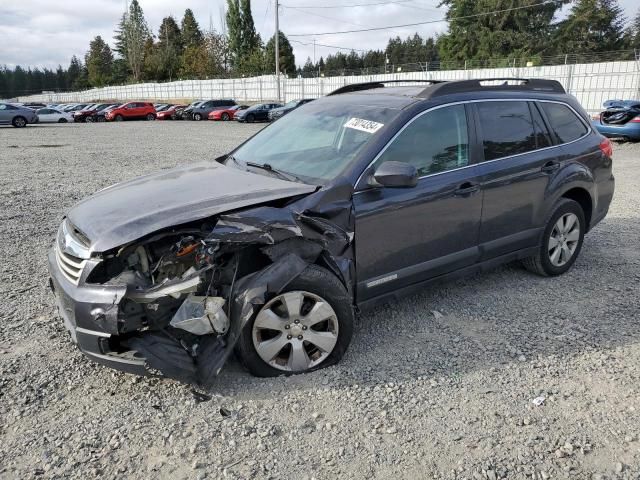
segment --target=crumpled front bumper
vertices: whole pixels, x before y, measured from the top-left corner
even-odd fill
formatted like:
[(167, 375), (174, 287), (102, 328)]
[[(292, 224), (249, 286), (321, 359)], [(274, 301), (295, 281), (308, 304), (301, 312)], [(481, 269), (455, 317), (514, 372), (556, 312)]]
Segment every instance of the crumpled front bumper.
[(58, 310), (73, 341), (82, 353), (93, 361), (118, 370), (139, 375), (149, 375), (144, 359), (134, 358), (130, 352), (120, 353), (114, 350), (113, 346), (118, 344), (118, 331), (117, 322), (118, 304), (125, 294), (127, 288), (123, 286), (110, 286), (85, 284), (82, 277), (78, 286), (69, 281), (61, 272), (56, 260), (54, 247), (48, 252), (48, 258), (50, 277), (50, 286), (55, 295)]

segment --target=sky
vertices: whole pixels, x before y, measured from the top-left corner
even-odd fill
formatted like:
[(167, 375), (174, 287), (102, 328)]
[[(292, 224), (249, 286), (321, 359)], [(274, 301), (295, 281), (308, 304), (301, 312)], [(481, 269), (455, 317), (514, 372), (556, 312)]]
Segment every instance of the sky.
[[(384, 49), (390, 36), (406, 37), (416, 32), (425, 37), (446, 31), (446, 22), (380, 31), (345, 34), (298, 36), (293, 34), (311, 34), (437, 20), (444, 17), (446, 8), (436, 8), (440, 0), (280, 0), (280, 28), (289, 38), (294, 49), (297, 64), (302, 65), (308, 57), (316, 59), (341, 50), (332, 47), (342, 47), (346, 53), (350, 50)], [(83, 58), (90, 41), (99, 34), (113, 46), (113, 32), (125, 8), (126, 0), (0, 0), (0, 64), (55, 68), (60, 64), (67, 67), (72, 54)], [(221, 31), (225, 0), (139, 0), (151, 29), (156, 33), (163, 17), (173, 15), (179, 22), (186, 8), (192, 9), (202, 29), (208, 29), (210, 25)], [(252, 9), (255, 24), (265, 43), (274, 33), (274, 0), (252, 0)], [(640, 7), (640, 0), (619, 0), (628, 18), (633, 17)], [(344, 7), (344, 5), (367, 4), (363, 6)], [(314, 37), (316, 42), (315, 50), (313, 44)]]

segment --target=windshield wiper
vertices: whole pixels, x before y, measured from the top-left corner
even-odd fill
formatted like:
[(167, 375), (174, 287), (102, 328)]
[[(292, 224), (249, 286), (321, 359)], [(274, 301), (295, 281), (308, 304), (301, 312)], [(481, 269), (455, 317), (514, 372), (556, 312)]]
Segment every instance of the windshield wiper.
[(300, 178), (292, 174), (275, 168), (268, 163), (260, 164), (262, 163), (248, 162), (244, 162), (247, 166), (261, 169), (275, 174), (281, 178), (290, 181), (294, 181), (304, 183)]

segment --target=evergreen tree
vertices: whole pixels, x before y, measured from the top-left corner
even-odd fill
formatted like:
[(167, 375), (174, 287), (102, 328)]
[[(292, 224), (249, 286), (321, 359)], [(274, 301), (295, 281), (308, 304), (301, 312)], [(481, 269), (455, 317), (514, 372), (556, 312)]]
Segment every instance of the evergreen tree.
[(153, 62), (156, 66), (156, 74), (155, 78), (158, 80), (172, 80), (180, 68), (181, 56), (183, 49), (181, 31), (173, 17), (169, 16), (164, 18), (160, 26), (158, 33), (158, 41), (153, 53), (155, 57)]
[[(466, 60), (484, 60), (499, 57), (520, 58), (545, 53), (552, 53), (554, 43), (550, 41), (553, 30), (552, 20), (562, 4), (571, 0), (559, 0), (555, 2), (542, 3), (538, 0), (522, 0), (516, 3), (511, 0), (442, 0), (441, 4), (449, 7), (446, 16), (449, 23), (448, 32), (439, 38), (440, 56), (445, 60), (462, 62)], [(532, 7), (515, 10), (508, 10), (515, 6), (528, 6)], [(507, 10), (488, 15), (481, 14), (497, 10)]]
[(59, 65), (56, 70), (55, 75), (55, 91), (64, 91), (68, 88), (67, 81), (67, 72), (63, 69), (61, 65)]
[(127, 55), (126, 48), (125, 34), (127, 19), (127, 11), (122, 16), (114, 33), (114, 50), (121, 59), (126, 59)]
[(251, 4), (250, 0), (240, 0), (240, 13), (241, 37), (241, 48), (243, 56), (249, 54), (259, 47), (261, 42), (256, 32), (251, 10)]
[(144, 14), (137, 0), (132, 0), (128, 13), (121, 22), (120, 29), (116, 31), (116, 48), (127, 61), (134, 81), (139, 81), (142, 77), (144, 62), (144, 55), (147, 39), (151, 37), (150, 31), (145, 19)]
[[(287, 38), (282, 31), (279, 31), (279, 62), (280, 72), (290, 75), (295, 75), (296, 70), (295, 59), (291, 45)], [(275, 71), (275, 35), (267, 42), (266, 49), (266, 66), (268, 71), (271, 72)]]
[[(71, 60), (70, 64), (67, 71), (67, 87), (73, 89), (81, 82), (82, 73), (83, 67), (79, 59), (74, 55)], [(18, 67), (17, 66), (16, 71)]]
[(185, 48), (203, 45), (202, 44), (203, 40), (203, 33), (202, 33), (191, 9), (186, 9), (181, 24), (182, 45), (183, 44)]
[(316, 72), (316, 68), (312, 62), (310, 57), (308, 57), (305, 63), (300, 72), (302, 76), (307, 77), (311, 77), (315, 76)]
[(110, 82), (112, 77), (113, 57), (111, 49), (104, 41), (101, 36), (97, 36), (90, 43), (90, 47), (85, 59), (88, 75), (88, 81), (91, 86), (98, 87), (104, 86)]
[(626, 34), (627, 43), (629, 47), (636, 50), (640, 50), (640, 8), (636, 15), (633, 19), (628, 28)]
[(234, 67), (239, 63), (243, 55), (242, 44), (242, 25), (239, 0), (227, 0), (227, 9), (226, 20), (228, 35), (229, 49), (232, 63)]
[(560, 43), (566, 51), (575, 54), (579, 54), (617, 50), (623, 47), (625, 43), (624, 34), (624, 18), (622, 9), (616, 0), (577, 0), (566, 19), (560, 23), (556, 36), (556, 42)]

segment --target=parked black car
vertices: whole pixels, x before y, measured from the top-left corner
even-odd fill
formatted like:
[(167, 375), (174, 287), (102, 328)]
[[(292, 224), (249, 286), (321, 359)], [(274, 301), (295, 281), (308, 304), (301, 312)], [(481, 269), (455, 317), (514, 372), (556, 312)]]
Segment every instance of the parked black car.
[(189, 112), (190, 119), (197, 121), (208, 120), (208, 114), (215, 110), (222, 109), (230, 107), (237, 105), (235, 101), (230, 99), (224, 99), (222, 100), (209, 100), (191, 108)]
[(22, 104), (22, 106), (35, 110), (43, 108), (47, 107), (46, 106), (45, 104), (36, 102), (28, 102), (30, 103), (26, 103)]
[(174, 120), (184, 120), (191, 119), (191, 112), (200, 105), (206, 101), (200, 100), (199, 101), (195, 101), (190, 104), (185, 108), (176, 110), (175, 116)]
[(245, 110), (242, 110), (236, 113), (234, 117), (237, 121), (250, 123), (258, 121), (269, 121), (269, 112), (276, 108), (282, 107), (282, 104), (276, 103), (267, 103), (263, 104), (259, 104), (252, 106)]
[(339, 361), (351, 339), (355, 311), (423, 289), (432, 282), (485, 270), (513, 260), (522, 260), (528, 269), (545, 276), (561, 275), (573, 265), (581, 250), (584, 235), (606, 216), (614, 191), (610, 141), (592, 130), (586, 113), (558, 82), (535, 79), (504, 85), (473, 80), (385, 88), (386, 81), (346, 86), (274, 122), (227, 155), (211, 161), (166, 170), (106, 188), (73, 207), (63, 221), (49, 256), (49, 269), (60, 312), (75, 343), (90, 359), (129, 372), (145, 374), (148, 367), (180, 380), (206, 382), (221, 369), (234, 347), (246, 368), (260, 376), (308, 372)]
[(313, 101), (315, 99), (301, 99), (288, 102), (281, 107), (275, 108), (269, 111), (268, 116), (269, 121), (274, 121), (306, 103)]
[(116, 103), (108, 106), (98, 111), (95, 111), (86, 117), (85, 121), (90, 123), (97, 122), (106, 122), (106, 114), (112, 110), (122, 105), (123, 104)]

